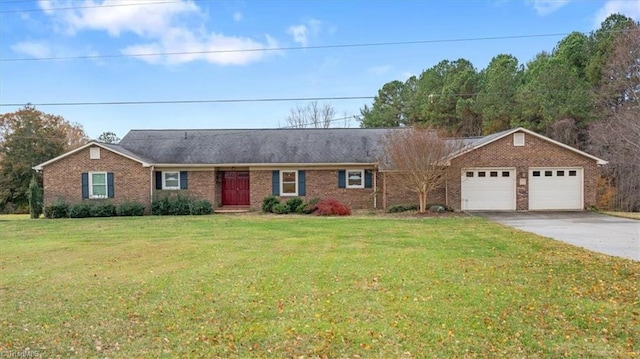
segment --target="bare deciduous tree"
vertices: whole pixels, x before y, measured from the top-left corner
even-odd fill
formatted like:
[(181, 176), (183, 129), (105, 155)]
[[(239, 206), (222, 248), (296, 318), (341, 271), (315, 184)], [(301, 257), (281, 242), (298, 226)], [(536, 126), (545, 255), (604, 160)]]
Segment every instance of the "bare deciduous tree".
[(384, 139), (384, 157), (381, 162), (393, 172), (394, 177), (398, 177), (399, 183), (403, 183), (407, 189), (416, 193), (419, 201), (419, 213), (425, 213), (427, 204), (429, 192), (442, 186), (450, 170), (447, 163), (451, 155), (457, 150), (461, 148), (461, 142), (456, 140), (448, 139), (436, 130), (429, 127), (413, 127), (391, 130)]
[(331, 124), (335, 117), (336, 112), (332, 105), (326, 103), (321, 105), (317, 101), (313, 101), (304, 106), (297, 104), (294, 108), (290, 109), (290, 113), (286, 119), (287, 126), (293, 128), (327, 128), (331, 127)]
[(640, 211), (640, 50), (640, 26), (632, 23), (626, 31), (617, 33), (612, 52), (604, 66), (602, 72), (603, 76), (601, 85), (596, 94), (603, 119), (591, 126), (590, 131), (590, 137), (592, 149), (601, 156), (610, 161), (608, 172), (613, 178), (616, 189), (616, 205), (619, 209), (627, 211)]

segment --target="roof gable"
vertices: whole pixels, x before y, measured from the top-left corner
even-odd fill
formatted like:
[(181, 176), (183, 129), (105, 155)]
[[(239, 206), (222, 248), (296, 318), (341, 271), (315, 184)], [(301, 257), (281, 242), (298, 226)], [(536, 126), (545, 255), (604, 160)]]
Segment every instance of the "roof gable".
[(70, 155), (74, 154), (92, 146), (97, 146), (104, 149), (112, 152), (140, 163), (144, 166), (149, 166), (149, 163), (139, 156), (124, 148), (118, 145), (112, 144), (108, 144), (95, 141), (90, 141), (84, 145), (56, 157), (33, 167), (33, 169), (40, 172), (43, 168), (45, 166), (58, 161)]
[(606, 165), (608, 162), (604, 160), (580, 150), (545, 136), (544, 136), (522, 127), (512, 129), (503, 131), (482, 137), (466, 146), (458, 153), (451, 157), (453, 159), (487, 145), (519, 131), (538, 138), (563, 148), (596, 161), (598, 165)]

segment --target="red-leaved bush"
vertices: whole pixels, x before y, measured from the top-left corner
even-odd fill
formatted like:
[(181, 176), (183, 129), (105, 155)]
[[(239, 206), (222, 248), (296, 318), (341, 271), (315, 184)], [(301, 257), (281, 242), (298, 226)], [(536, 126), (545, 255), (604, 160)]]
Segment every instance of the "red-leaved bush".
[(317, 203), (316, 207), (317, 207), (314, 213), (315, 215), (324, 216), (342, 216), (351, 215), (351, 209), (342, 203), (335, 199), (329, 199), (324, 199)]

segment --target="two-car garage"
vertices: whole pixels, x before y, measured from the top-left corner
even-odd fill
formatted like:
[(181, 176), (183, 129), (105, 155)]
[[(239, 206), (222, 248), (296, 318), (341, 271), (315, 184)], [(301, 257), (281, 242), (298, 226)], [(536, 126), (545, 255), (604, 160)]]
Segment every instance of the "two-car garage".
[(583, 210), (583, 168), (530, 168), (527, 175), (517, 179), (515, 168), (470, 168), (462, 170), (461, 187), (461, 210), (516, 210), (517, 206), (516, 198), (518, 189), (521, 189), (521, 193), (528, 193), (528, 210)]

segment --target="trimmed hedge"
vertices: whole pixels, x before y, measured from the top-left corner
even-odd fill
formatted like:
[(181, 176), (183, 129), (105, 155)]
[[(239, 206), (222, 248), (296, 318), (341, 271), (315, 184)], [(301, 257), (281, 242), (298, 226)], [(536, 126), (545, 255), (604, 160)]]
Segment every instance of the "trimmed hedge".
[(143, 216), (146, 208), (143, 204), (136, 202), (128, 201), (130, 202), (124, 202), (120, 204), (117, 210), (117, 216)]
[(61, 200), (57, 200), (51, 204), (44, 207), (44, 211), (45, 217), (53, 219), (58, 218), (65, 218), (69, 217), (69, 204)]
[(71, 204), (69, 207), (68, 216), (71, 218), (83, 218), (90, 217), (91, 215), (92, 207), (90, 203), (86, 202), (81, 202), (79, 203)]
[(273, 196), (268, 196), (263, 199), (262, 204), (262, 211), (265, 213), (274, 213), (273, 208), (280, 203), (277, 197)]
[(156, 200), (152, 203), (151, 212), (152, 215), (201, 215), (210, 214), (214, 211), (211, 203), (205, 200), (192, 198), (182, 195), (177, 195), (175, 196), (169, 196)]
[(190, 210), (192, 215), (207, 215), (213, 213), (213, 207), (211, 203), (209, 201), (200, 199), (201, 200), (195, 200), (191, 203)]

